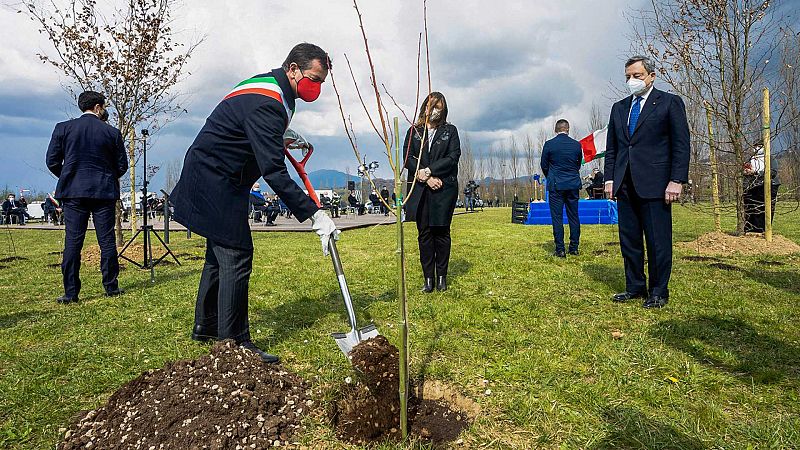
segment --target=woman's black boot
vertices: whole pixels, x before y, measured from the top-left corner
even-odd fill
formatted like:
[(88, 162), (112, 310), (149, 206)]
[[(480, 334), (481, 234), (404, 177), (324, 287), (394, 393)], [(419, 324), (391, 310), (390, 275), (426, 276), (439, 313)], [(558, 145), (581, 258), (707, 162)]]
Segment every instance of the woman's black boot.
[(438, 276), (436, 289), (439, 291), (446, 291), (447, 289), (446, 276)]
[(434, 288), (434, 278), (427, 278), (427, 276), (424, 280), (424, 284), (422, 288), (422, 292), (426, 293), (430, 293), (433, 292)]

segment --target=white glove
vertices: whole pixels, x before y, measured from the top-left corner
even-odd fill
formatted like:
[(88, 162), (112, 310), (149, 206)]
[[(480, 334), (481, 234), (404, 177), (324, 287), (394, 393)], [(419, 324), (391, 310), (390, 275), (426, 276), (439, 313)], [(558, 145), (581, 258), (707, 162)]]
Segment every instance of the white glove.
[(323, 254), (328, 257), (329, 253), (329, 241), (332, 235), (335, 241), (339, 239), (340, 230), (336, 229), (336, 226), (332, 219), (322, 210), (318, 210), (311, 218), (312, 222), (312, 228), (320, 237)]

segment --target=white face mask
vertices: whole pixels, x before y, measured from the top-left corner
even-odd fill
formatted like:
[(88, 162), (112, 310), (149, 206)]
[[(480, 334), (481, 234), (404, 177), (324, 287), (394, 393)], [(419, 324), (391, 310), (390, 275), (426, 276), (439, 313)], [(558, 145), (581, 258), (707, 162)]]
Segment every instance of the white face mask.
[(437, 108), (433, 108), (430, 115), (430, 120), (436, 121), (437, 120), (440, 118), (442, 112), (441, 109)]
[(647, 88), (646, 84), (643, 80), (631, 77), (627, 82), (628, 89), (632, 95), (639, 95), (645, 92)]

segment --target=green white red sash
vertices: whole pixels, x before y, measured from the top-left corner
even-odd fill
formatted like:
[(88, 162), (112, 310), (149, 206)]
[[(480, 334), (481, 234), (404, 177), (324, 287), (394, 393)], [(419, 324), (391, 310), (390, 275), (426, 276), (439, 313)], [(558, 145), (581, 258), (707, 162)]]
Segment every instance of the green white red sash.
[(263, 77), (254, 77), (243, 81), (236, 86), (229, 94), (225, 96), (224, 100), (240, 95), (251, 94), (261, 95), (273, 98), (282, 103), (286, 111), (289, 123), (291, 120), (294, 112), (289, 106), (285, 99), (284, 94), (275, 78), (271, 76), (265, 76)]

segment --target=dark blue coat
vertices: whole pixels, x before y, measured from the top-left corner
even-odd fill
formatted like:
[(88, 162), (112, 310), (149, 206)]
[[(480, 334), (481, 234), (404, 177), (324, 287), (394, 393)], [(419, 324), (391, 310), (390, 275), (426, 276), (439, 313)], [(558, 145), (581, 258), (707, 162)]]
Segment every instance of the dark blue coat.
[(628, 169), (635, 190), (639, 197), (649, 199), (663, 198), (667, 185), (670, 181), (687, 183), (690, 154), (689, 131), (684, 103), (679, 96), (653, 88), (639, 117), (632, 137), (629, 132), (628, 121), (632, 100), (632, 95), (612, 105), (608, 129), (604, 171), (606, 181), (614, 181), (613, 190), (616, 195)]
[[(448, 122), (437, 128), (433, 137), (427, 136), (428, 132), (420, 127), (411, 127), (407, 132), (403, 147), (406, 153), (405, 168), (409, 171), (406, 186), (406, 196), (410, 190), (412, 192), (405, 205), (406, 221), (413, 222), (417, 220), (417, 211), (423, 192), (428, 195), (429, 209), (428, 222), (430, 226), (450, 226), (459, 192), (458, 185), (458, 165), (461, 153), (459, 136), (457, 128)], [(417, 168), (427, 168), (431, 169), (431, 176), (442, 179), (442, 187), (434, 191), (424, 183), (416, 182), (412, 188)], [(425, 135), (425, 148), (420, 153), (423, 137), (423, 131)], [(422, 158), (418, 164), (418, 155)]]
[(582, 150), (579, 142), (571, 138), (565, 133), (560, 133), (553, 138), (545, 142), (542, 153), (540, 163), (542, 171), (546, 178), (548, 191), (579, 190), (582, 186), (579, 173), (582, 160)]
[(277, 82), (283, 101), (257, 92), (234, 95), (235, 90), (219, 103), (209, 117), (186, 154), (180, 178), (171, 195), (175, 220), (193, 231), (223, 246), (245, 249), (253, 249), (248, 219), (250, 190), (255, 181), (261, 176), (301, 223), (312, 216), (319, 208), (290, 177), (284, 157), (283, 136), (295, 107), (295, 95), (283, 69), (276, 69), (269, 73), (255, 76), (239, 85), (270, 76)]
[(47, 168), (58, 178), (55, 197), (60, 199), (71, 198), (85, 198), (114, 200), (120, 198), (119, 178), (128, 170), (128, 161), (123, 139), (120, 131), (101, 120), (95, 114), (87, 113), (79, 117), (56, 125), (46, 155)]

